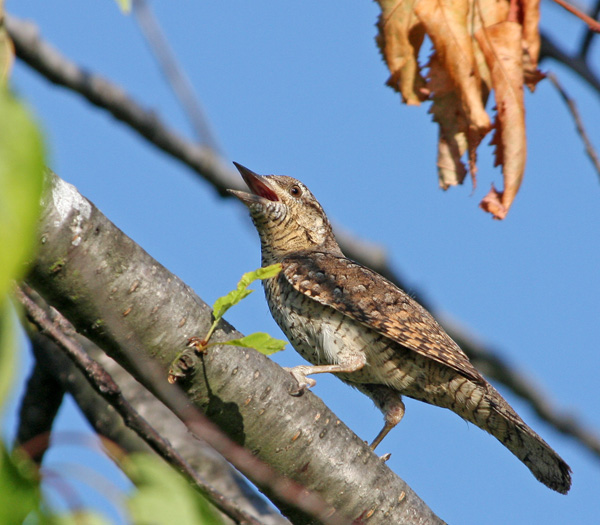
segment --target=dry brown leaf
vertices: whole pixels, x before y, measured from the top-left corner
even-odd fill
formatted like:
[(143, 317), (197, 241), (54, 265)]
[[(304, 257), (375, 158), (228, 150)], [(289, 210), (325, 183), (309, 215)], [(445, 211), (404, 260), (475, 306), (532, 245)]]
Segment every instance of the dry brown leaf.
[[(432, 102), (430, 112), (439, 126), (438, 155), (437, 160), (439, 183), (443, 189), (462, 183), (468, 171), (463, 161), (466, 155), (474, 186), (476, 182), (476, 150), (484, 136), (493, 128), (485, 108), (489, 94), (494, 90), (497, 108), (494, 139), (496, 164), (503, 166), (504, 192), (493, 188), (480, 205), (498, 218), (504, 218), (521, 184), (526, 160), (526, 143), (523, 92), (523, 82), (532, 90), (543, 76), (537, 68), (540, 46), (539, 23), (539, 0), (377, 0), (382, 9), (377, 40), (392, 75), (388, 83), (401, 92), (405, 103), (418, 104), (426, 95)], [(432, 40), (433, 52), (427, 65), (429, 69), (425, 85), (418, 63), (419, 50), (423, 41), (423, 31)]]
[(522, 0), (523, 15), (522, 26), (523, 60), (523, 72), (525, 84), (533, 92), (538, 82), (545, 77), (537, 68), (541, 44), (541, 40), (539, 31), (540, 9), (540, 0)]
[(431, 57), (428, 65), (429, 70), (427, 87), (433, 95), (433, 103), (430, 109), (434, 119), (439, 125), (438, 156), (437, 160), (439, 183), (441, 188), (445, 190), (454, 185), (461, 184), (466, 176), (467, 171), (461, 159), (467, 150), (467, 143), (468, 121), (463, 109), (461, 101), (457, 94), (454, 84), (446, 70), (440, 62), (436, 52)]
[(505, 217), (507, 212), (505, 207), (502, 202), (502, 192), (498, 192), (492, 183), (491, 191), (484, 197), (480, 203), (480, 207), (486, 211), (492, 214), (494, 218), (500, 219)]
[(492, 213), (495, 219), (504, 219), (520, 186), (524, 172), (526, 157), (525, 113), (523, 91), (523, 54), (521, 41), (522, 27), (518, 22), (505, 21), (486, 28), (481, 28), (475, 35), (485, 57), (491, 76), (496, 98), (497, 114), (495, 126), (496, 130), (493, 142), (496, 146), (496, 156), (495, 165), (503, 165), (504, 191), (500, 193), (492, 187), (491, 191), (481, 203), (482, 208)]
[(425, 34), (424, 28), (417, 18), (413, 11), (414, 3), (418, 0), (377, 0), (382, 10), (377, 26), (379, 30), (376, 41), (391, 73), (387, 83), (391, 87), (400, 92), (405, 103), (411, 105), (417, 105), (427, 98), (427, 94), (425, 90), (425, 81), (421, 75), (417, 59), (419, 50), (423, 42)]
[[(466, 174), (466, 169), (461, 159), (469, 149), (469, 163), (474, 185), (476, 184), (475, 150), (480, 140), (476, 135), (469, 145), (469, 123), (454, 85), (447, 72), (437, 58), (435, 51), (429, 62), (428, 88), (432, 95), (433, 103), (430, 111), (440, 126), (437, 164), (440, 187), (446, 189), (450, 186), (462, 183)], [(505, 19), (508, 12), (508, 3), (495, 0), (480, 0), (476, 3), (470, 2), (468, 15), (469, 31), (472, 34), (484, 25), (494, 24)], [(491, 77), (484, 55), (476, 42), (473, 46), (475, 66), (480, 75), (481, 83), (481, 100), (484, 108), (492, 86)]]
[(443, 136), (441, 128), (439, 132), (437, 163), (439, 184), (442, 189), (447, 190), (451, 186), (462, 184), (467, 173), (464, 163), (460, 159), (462, 150), (466, 150), (467, 146), (467, 140), (465, 135), (458, 133), (450, 140)]
[[(507, 19), (510, 7), (508, 1), (488, 0), (478, 0), (470, 2), (469, 19), (470, 23), (469, 31), (471, 35), (475, 35), (482, 27), (488, 27), (494, 25)], [(484, 103), (487, 102), (487, 96), (492, 89), (492, 81), (485, 57), (478, 43), (474, 39), (474, 51), (476, 66), (479, 72), (482, 83), (482, 90), (486, 96)]]
[(455, 85), (462, 103), (464, 111), (469, 121), (469, 127), (474, 130), (481, 140), (491, 129), (491, 123), (482, 102), (481, 82), (479, 74), (476, 68), (471, 37), (467, 27), (469, 7), (469, 0), (420, 0), (415, 6), (415, 12), (425, 27), (428, 35), (431, 39), (441, 62)]

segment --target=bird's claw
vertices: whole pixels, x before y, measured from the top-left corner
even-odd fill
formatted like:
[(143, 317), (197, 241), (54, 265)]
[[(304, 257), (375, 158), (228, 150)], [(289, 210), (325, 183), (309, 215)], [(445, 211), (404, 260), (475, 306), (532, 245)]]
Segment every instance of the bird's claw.
[(304, 374), (295, 368), (289, 368), (285, 367), (284, 370), (288, 371), (297, 382), (297, 389), (292, 388), (289, 392), (291, 396), (302, 396), (306, 390), (316, 385), (316, 380), (308, 377)]
[[(382, 462), (386, 462), (390, 459), (391, 455), (392, 454), (388, 452), (379, 457), (379, 458)], [(366, 444), (364, 445), (368, 445), (368, 441), (362, 441)], [(374, 449), (371, 445), (369, 448), (374, 451)]]

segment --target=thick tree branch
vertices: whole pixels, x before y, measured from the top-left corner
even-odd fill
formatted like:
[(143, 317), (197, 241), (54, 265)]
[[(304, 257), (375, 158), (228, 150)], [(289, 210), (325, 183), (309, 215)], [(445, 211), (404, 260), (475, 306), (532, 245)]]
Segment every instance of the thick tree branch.
[[(128, 401), (173, 447), (196, 472), (228, 500), (254, 516), (264, 525), (282, 525), (289, 522), (266, 503), (229, 464), (209, 446), (193, 437), (183, 423), (162, 403), (113, 360), (87, 339), (72, 330), (66, 330), (67, 334), (76, 339), (80, 346), (112, 376)], [(127, 453), (153, 451), (139, 436), (126, 426), (113, 407), (94, 391), (85, 377), (54, 343), (44, 333), (31, 329), (29, 333), (36, 359), (48, 375), (72, 396), (88, 421), (99, 434), (107, 438)], [(56, 323), (55, 317), (41, 298), (36, 294), (35, 300)], [(65, 331), (65, 324), (60, 322), (61, 331)]]
[[(162, 399), (174, 388), (166, 383), (166, 369), (192, 336), (205, 333), (211, 322), (211, 310), (187, 286), (160, 265), (115, 227), (71, 186), (52, 175), (50, 190), (43, 207), (38, 250), (28, 282), (73, 323), (76, 329), (98, 344)], [(438, 519), (403, 481), (399, 478), (312, 393), (296, 399), (288, 394), (294, 380), (271, 360), (253, 351), (218, 345), (197, 362), (197, 372), (182, 384), (192, 403), (202, 410), (230, 436), (278, 471), (320, 495), (332, 506), (353, 519), (370, 516), (369, 523), (414, 523), (417, 518), (423, 523), (440, 523)], [(136, 363), (143, 354), (160, 364), (162, 381), (148, 382)], [(209, 433), (210, 427), (196, 425), (193, 432), (199, 432), (229, 460), (234, 455), (223, 446), (223, 438)], [(266, 490), (276, 492), (281, 482), (266, 488), (267, 476), (259, 478), (257, 465), (249, 469), (245, 460), (235, 465)], [(222, 323), (213, 341), (240, 336), (228, 323)], [(179, 411), (178, 416), (186, 421), (186, 414)]]
[(25, 284), (15, 290), (17, 298), (23, 307), (29, 320), (40, 330), (47, 334), (66, 354), (84, 376), (92, 388), (109, 403), (123, 419), (127, 426), (135, 432), (161, 457), (196, 485), (205, 497), (215, 505), (218, 509), (237, 523), (243, 523), (251, 525), (260, 525), (260, 522), (234, 504), (204, 481), (173, 447), (151, 425), (146, 422), (124, 397), (119, 387), (109, 374), (95, 361), (90, 357), (79, 343), (71, 336), (65, 333), (60, 327), (63, 323), (60, 314), (56, 313), (57, 319), (51, 320), (46, 311), (31, 298), (31, 290)]
[(51, 374), (40, 360), (36, 359), (32, 372), (28, 380), (25, 393), (22, 399), (19, 414), (19, 423), (15, 445), (23, 447), (31, 458), (36, 464), (41, 464), (45, 453), (48, 447), (51, 430), (64, 396), (65, 390), (60, 382)]

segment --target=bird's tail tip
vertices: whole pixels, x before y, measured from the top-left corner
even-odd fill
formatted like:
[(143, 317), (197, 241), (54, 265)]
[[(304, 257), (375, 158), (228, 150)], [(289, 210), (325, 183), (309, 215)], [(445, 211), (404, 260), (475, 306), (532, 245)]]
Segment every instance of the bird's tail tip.
[(520, 421), (516, 426), (520, 430), (519, 435), (518, 443), (508, 447), (530, 470), (537, 479), (551, 489), (562, 494), (567, 494), (571, 487), (572, 482), (571, 469), (567, 463), (539, 436), (535, 432)]
[(531, 465), (530, 468), (537, 479), (556, 492), (566, 495), (570, 490), (572, 483), (571, 469), (565, 461), (548, 446), (548, 450), (551, 454), (553, 461), (553, 465), (546, 465), (546, 467), (541, 469), (539, 467), (533, 468)]

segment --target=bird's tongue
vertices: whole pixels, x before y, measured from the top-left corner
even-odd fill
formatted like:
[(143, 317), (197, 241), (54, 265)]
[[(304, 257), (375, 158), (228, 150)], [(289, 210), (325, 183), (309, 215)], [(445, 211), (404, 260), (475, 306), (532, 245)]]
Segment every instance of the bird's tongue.
[(271, 201), (279, 201), (278, 197), (274, 191), (265, 183), (260, 179), (256, 177), (250, 178), (244, 177), (244, 179), (253, 193), (259, 196), (267, 199)]
[(251, 191), (256, 195), (272, 201), (278, 201), (279, 199), (276, 193), (271, 188), (268, 183), (263, 181), (263, 178), (240, 164), (233, 162)]

